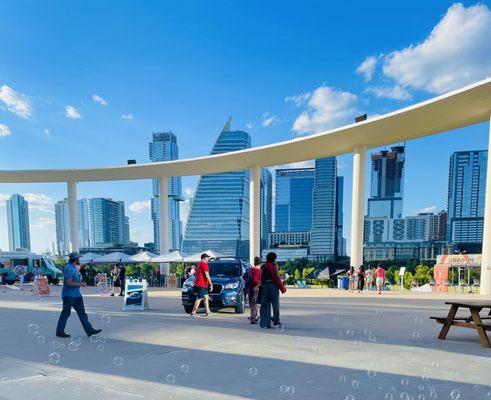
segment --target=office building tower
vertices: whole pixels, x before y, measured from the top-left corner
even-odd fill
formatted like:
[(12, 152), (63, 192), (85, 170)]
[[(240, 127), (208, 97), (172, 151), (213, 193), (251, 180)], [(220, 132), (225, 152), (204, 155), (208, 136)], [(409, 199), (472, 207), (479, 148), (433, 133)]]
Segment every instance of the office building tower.
[[(315, 160), (315, 176), (313, 192), (313, 208), (312, 225), (309, 258), (319, 261), (332, 260), (336, 256), (338, 228), (339, 227), (342, 241), (342, 222), (339, 226), (337, 217), (339, 213), (338, 206), (337, 186), (339, 182), (336, 176), (336, 157), (329, 157)], [(342, 194), (341, 196), (341, 209), (342, 207)], [(342, 209), (340, 217), (342, 219)]]
[(130, 241), (129, 226), (129, 220), (126, 216), (124, 202), (120, 201), (114, 201), (108, 198), (94, 198), (88, 200), (88, 210), (89, 238), (90, 246), (96, 247), (101, 245), (112, 244), (128, 244)]
[[(169, 224), (169, 250), (180, 250), (182, 241), (182, 223), (180, 219), (180, 211), (179, 203), (183, 201), (181, 177), (171, 177), (167, 178), (168, 196), (168, 206), (169, 214), (168, 218)], [(176, 134), (170, 132), (161, 132), (153, 133), (153, 139), (149, 146), (149, 155), (152, 162), (172, 161), (179, 158)], [(152, 183), (153, 197), (151, 201), (151, 215), (153, 226), (155, 248), (159, 249), (160, 242), (159, 209), (159, 184), (157, 179), (153, 179)]]
[(479, 151), (459, 151), (452, 154), (450, 158), (448, 194), (448, 213), (447, 240), (454, 243), (482, 243), (485, 197), (486, 173), (488, 153), (484, 150)]
[[(191, 205), (182, 248), (183, 252), (187, 254), (195, 253), (207, 250), (211, 250), (225, 256), (249, 258), (249, 171), (234, 171), (225, 173), (201, 176)], [(220, 134), (212, 150), (211, 155), (251, 148), (251, 139), (248, 133), (241, 131), (231, 131), (229, 120)]]
[(264, 168), (261, 173), (261, 242), (261, 251), (265, 248), (269, 247), (269, 241), (270, 235), (272, 231), (272, 220), (273, 216), (272, 203), (273, 194), (272, 192), (273, 184), (273, 180), (271, 172), (266, 168)]
[(314, 178), (314, 168), (301, 168), (297, 169), (276, 169), (275, 197), (275, 232), (309, 232), (312, 227), (312, 213)]
[(31, 250), (30, 237), (29, 218), (28, 203), (22, 195), (14, 194), (6, 201), (9, 248), (12, 252), (19, 248)]
[(390, 151), (385, 150), (371, 155), (371, 177), (370, 196), (368, 200), (368, 217), (377, 217), (401, 218), (403, 213), (403, 185), (405, 157), (405, 150), (404, 146), (393, 146)]
[[(68, 200), (64, 199), (55, 203), (56, 242), (56, 250), (58, 255), (63, 256), (67, 255), (71, 252), (70, 241), (70, 232), (68, 214)], [(77, 200), (77, 218), (78, 222), (79, 244), (81, 248), (90, 246), (89, 235), (89, 228), (88, 203), (86, 199)]]

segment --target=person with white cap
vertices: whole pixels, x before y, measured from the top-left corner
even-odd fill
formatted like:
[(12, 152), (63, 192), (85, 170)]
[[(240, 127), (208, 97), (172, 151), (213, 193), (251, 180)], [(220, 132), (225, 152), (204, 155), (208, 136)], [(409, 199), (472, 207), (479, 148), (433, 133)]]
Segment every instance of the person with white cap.
[(80, 287), (86, 287), (87, 283), (83, 281), (78, 269), (81, 266), (79, 260), (80, 256), (78, 252), (73, 252), (69, 254), (69, 261), (64, 271), (64, 279), (62, 293), (63, 307), (58, 322), (56, 332), (56, 337), (70, 337), (70, 335), (65, 332), (66, 323), (71, 313), (72, 306), (75, 310), (88, 337), (100, 333), (102, 329), (94, 329), (90, 323), (84, 307), (83, 297), (80, 292)]

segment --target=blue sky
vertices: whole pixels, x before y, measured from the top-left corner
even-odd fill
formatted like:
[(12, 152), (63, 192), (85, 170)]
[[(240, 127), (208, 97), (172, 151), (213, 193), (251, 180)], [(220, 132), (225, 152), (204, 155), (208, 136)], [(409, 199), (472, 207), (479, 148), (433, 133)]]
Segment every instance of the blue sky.
[[(134, 157), (139, 162), (148, 162), (148, 142), (153, 131), (170, 129), (177, 134), (181, 158), (208, 154), (228, 115), (233, 115), (233, 128), (249, 131), (254, 147), (350, 123), (359, 112), (377, 115), (421, 101), (491, 75), (491, 14), (489, 2), (360, 2), (286, 1), (141, 2), (51, 1), (2, 1), (0, 15), (0, 169), (58, 168), (119, 165)], [(425, 209), (437, 210), (446, 208), (449, 155), (456, 150), (487, 148), (488, 125), (480, 125), (407, 143), (407, 156), (404, 206), (406, 215)], [(8, 248), (4, 199), (11, 193), (26, 193), (31, 206), (31, 239), (34, 250), (44, 250), (55, 239), (53, 203), (66, 195), (65, 184), (20, 185), (0, 184), (0, 249)], [(132, 239), (142, 243), (153, 237), (147, 200), (152, 196), (150, 181), (79, 184), (79, 197), (103, 196), (126, 201), (132, 229)], [(345, 235), (349, 238), (351, 187), (351, 154), (339, 157), (339, 174), (345, 176)], [(183, 179), (183, 186), (189, 196), (195, 187), (196, 177)]]

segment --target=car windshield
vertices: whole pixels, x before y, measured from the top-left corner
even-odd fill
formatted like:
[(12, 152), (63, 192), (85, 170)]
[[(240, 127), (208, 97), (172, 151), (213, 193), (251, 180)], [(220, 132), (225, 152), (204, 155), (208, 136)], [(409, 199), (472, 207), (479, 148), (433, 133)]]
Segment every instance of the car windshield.
[(238, 263), (226, 263), (222, 262), (216, 263), (210, 262), (209, 265), (210, 272), (210, 276), (221, 277), (237, 277), (241, 276), (241, 265)]

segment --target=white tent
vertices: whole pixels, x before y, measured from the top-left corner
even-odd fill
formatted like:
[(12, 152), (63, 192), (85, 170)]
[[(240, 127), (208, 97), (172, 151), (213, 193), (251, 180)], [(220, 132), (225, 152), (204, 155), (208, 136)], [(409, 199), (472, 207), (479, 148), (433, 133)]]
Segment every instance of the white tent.
[(156, 257), (156, 254), (152, 253), (148, 251), (143, 251), (141, 252), (131, 256), (129, 256), (129, 262), (141, 263), (153, 261), (151, 260)]
[(184, 257), (184, 262), (197, 262), (201, 261), (201, 254), (205, 253), (209, 255), (212, 258), (216, 258), (223, 257), (218, 253), (214, 252), (210, 250), (207, 250), (207, 251), (196, 253), (195, 254)]
[(124, 253), (120, 252), (113, 252), (99, 257), (94, 260), (95, 263), (125, 263), (130, 261), (130, 256)]
[(178, 262), (183, 261), (183, 256), (181, 252), (179, 251), (173, 251), (173, 252), (153, 257), (151, 261), (153, 262), (160, 263)]
[(93, 263), (96, 259), (100, 257), (100, 255), (98, 254), (89, 252), (89, 253), (84, 254), (80, 257), (79, 261), (82, 263)]

